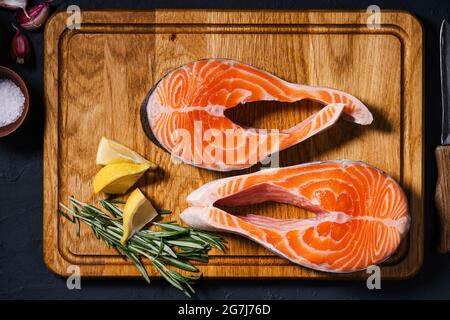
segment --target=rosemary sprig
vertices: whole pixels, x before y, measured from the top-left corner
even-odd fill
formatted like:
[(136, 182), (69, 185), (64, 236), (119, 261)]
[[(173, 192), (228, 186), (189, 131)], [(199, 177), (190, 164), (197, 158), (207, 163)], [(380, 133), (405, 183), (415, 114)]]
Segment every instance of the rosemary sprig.
[[(101, 200), (100, 204), (109, 214), (96, 207), (69, 197), (72, 209), (61, 203), (58, 213), (76, 225), (78, 235), (81, 221), (90, 226), (96, 237), (103, 240), (120, 254), (132, 261), (148, 283), (150, 282), (147, 272), (141, 260), (144, 257), (150, 260), (154, 268), (171, 284), (190, 297), (195, 292), (191, 284), (201, 276), (193, 274), (200, 271), (190, 261), (208, 262), (208, 253), (213, 248), (225, 251), (225, 239), (215, 234), (178, 225), (175, 220), (162, 223), (151, 223), (160, 230), (148, 229), (141, 230), (128, 240), (127, 245), (121, 245), (120, 240), (123, 232), (122, 223), (122, 210), (116, 205), (117, 201), (107, 200)], [(183, 275), (176, 269), (192, 272), (188, 275)], [(161, 213), (169, 213), (169, 210), (160, 210)]]

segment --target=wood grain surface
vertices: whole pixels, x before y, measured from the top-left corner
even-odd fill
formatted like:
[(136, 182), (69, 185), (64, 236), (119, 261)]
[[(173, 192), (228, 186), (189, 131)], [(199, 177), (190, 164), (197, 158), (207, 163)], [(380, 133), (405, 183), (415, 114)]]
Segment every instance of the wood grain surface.
[[(70, 194), (83, 201), (96, 203), (100, 197), (93, 194), (91, 180), (99, 168), (95, 164), (96, 149), (101, 136), (114, 139), (134, 149), (160, 165), (160, 170), (148, 174), (138, 184), (158, 207), (175, 211), (170, 218), (176, 218), (187, 205), (186, 196), (200, 185), (217, 178), (259, 170), (257, 166), (241, 172), (219, 173), (172, 162), (168, 153), (154, 145), (145, 135), (140, 125), (139, 108), (149, 90), (168, 71), (188, 62), (204, 58), (229, 58), (243, 61), (295, 83), (331, 87), (348, 92), (362, 100), (373, 111), (374, 121), (371, 126), (361, 126), (341, 120), (331, 129), (280, 153), (280, 163), (284, 166), (319, 160), (336, 159), (362, 160), (382, 169), (399, 181), (408, 194), (412, 221), (412, 227), (399, 252), (382, 266), (382, 277), (400, 279), (412, 276), (420, 269), (423, 257), (423, 153), (422, 120), (423, 78), (422, 29), (420, 23), (411, 15), (405, 12), (383, 11), (381, 28), (373, 29), (366, 26), (368, 15), (365, 11), (263, 11), (221, 10), (155, 10), (151, 11), (83, 11), (81, 29), (72, 31), (66, 27), (66, 12), (57, 13), (48, 21), (45, 31), (45, 83), (46, 117), (44, 155), (44, 259), (49, 268), (58, 274), (65, 275), (69, 265), (79, 265), (83, 276), (139, 276), (138, 271), (95, 238), (88, 227), (82, 225), (80, 238), (76, 236), (74, 226), (56, 215), (58, 202), (67, 203)], [(368, 276), (362, 272), (344, 275), (323, 273), (294, 265), (250, 241), (239, 237), (226, 235), (230, 247), (226, 254), (214, 252), (209, 264), (198, 264), (206, 278), (284, 278), (361, 279)], [(236, 107), (228, 116), (238, 123), (263, 128), (289, 128), (321, 107), (311, 101), (288, 104), (264, 102)], [(309, 213), (292, 206), (271, 203), (245, 207), (246, 212), (282, 218), (303, 217)], [(156, 274), (148, 263), (147, 268), (151, 276)]]
[(441, 226), (440, 232), (441, 231), (439, 244), (438, 248), (440, 253), (446, 253), (450, 252), (450, 197), (449, 199), (450, 191), (450, 182), (449, 178), (450, 168), (450, 146), (440, 146), (436, 148), (435, 152), (438, 170), (438, 177), (436, 189), (435, 199)]

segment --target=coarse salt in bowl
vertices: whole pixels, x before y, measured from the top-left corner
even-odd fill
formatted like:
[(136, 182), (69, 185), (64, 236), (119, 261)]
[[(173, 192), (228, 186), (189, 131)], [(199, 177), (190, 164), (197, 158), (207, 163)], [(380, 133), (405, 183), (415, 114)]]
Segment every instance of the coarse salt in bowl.
[(21, 90), (12, 80), (5, 78), (0, 78), (0, 128), (15, 122), (21, 115), (23, 111), (24, 107), (25, 98)]
[(24, 121), (28, 112), (29, 104), (29, 95), (27, 87), (21, 78), (13, 71), (5, 67), (0, 67), (0, 138), (8, 135), (17, 129)]

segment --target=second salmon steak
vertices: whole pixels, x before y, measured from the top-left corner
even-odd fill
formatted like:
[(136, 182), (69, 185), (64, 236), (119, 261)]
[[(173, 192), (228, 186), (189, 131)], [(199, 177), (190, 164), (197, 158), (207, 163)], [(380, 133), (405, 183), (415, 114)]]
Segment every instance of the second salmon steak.
[[(182, 212), (181, 219), (194, 228), (235, 233), (249, 238), (290, 261), (313, 269), (330, 272), (351, 272), (361, 270), (384, 261), (396, 251), (402, 239), (409, 230), (410, 220), (407, 199), (401, 187), (390, 177), (378, 169), (362, 162), (348, 161), (325, 161), (275, 169), (268, 169), (250, 174), (217, 180), (206, 184), (189, 195), (187, 200), (191, 206)], [(266, 201), (282, 202), (304, 208), (316, 214), (313, 218), (299, 219), (293, 217), (289, 219), (279, 219), (257, 215), (233, 215), (219, 208), (261, 203)]]

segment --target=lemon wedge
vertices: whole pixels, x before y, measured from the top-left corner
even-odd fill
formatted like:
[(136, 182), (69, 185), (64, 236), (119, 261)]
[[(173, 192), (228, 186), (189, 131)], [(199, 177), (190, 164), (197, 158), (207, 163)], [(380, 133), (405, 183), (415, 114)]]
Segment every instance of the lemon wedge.
[(151, 168), (156, 168), (156, 165), (147, 160), (138, 153), (123, 145), (113, 140), (102, 137), (99, 144), (96, 157), (96, 164), (101, 165), (106, 165), (118, 163), (136, 163), (138, 164), (147, 162), (151, 164)]
[(137, 188), (132, 192), (127, 200), (123, 210), (123, 234), (121, 239), (121, 243), (125, 244), (128, 239), (141, 229), (147, 224), (155, 218), (158, 214), (157, 212), (150, 202), (141, 191)]
[(146, 162), (141, 164), (129, 163), (118, 163), (106, 165), (95, 175), (93, 182), (94, 192), (96, 193), (103, 192), (113, 194), (123, 194), (133, 185), (137, 182), (142, 175), (151, 167), (150, 163)]

